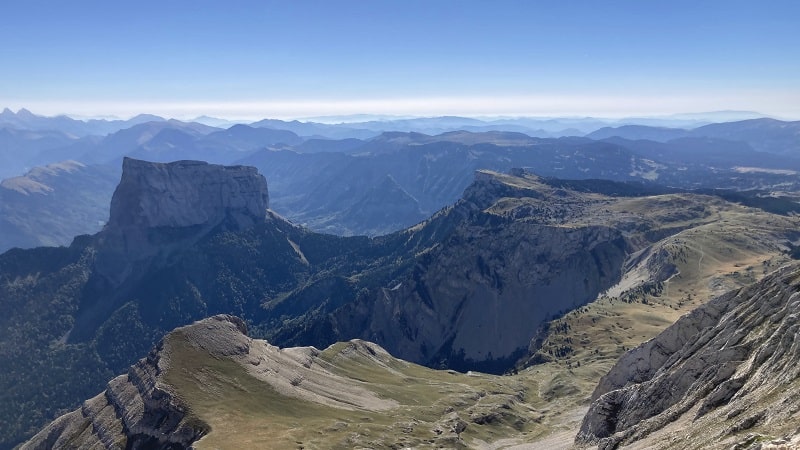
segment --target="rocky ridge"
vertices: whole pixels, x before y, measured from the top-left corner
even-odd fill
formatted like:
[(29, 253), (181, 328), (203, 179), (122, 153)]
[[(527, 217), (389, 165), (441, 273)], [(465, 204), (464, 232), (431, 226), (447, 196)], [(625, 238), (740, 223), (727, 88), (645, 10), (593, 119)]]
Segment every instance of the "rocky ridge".
[[(110, 381), (104, 392), (84, 402), (80, 408), (58, 418), (23, 445), (21, 449), (101, 448), (108, 449), (136, 449), (157, 448), (186, 449), (195, 441), (209, 431), (208, 425), (189, 416), (187, 405), (180, 397), (175, 395), (174, 388), (165, 382), (165, 376), (170, 364), (170, 351), (168, 340), (162, 340), (148, 355), (131, 367), (127, 374), (119, 376)], [(210, 325), (220, 321), (242, 332), (246, 331), (244, 323), (235, 318), (218, 316), (207, 320)]]
[(234, 316), (218, 315), (172, 331), (147, 356), (135, 364), (127, 374), (113, 379), (103, 393), (87, 401), (78, 409), (57, 419), (20, 447), (26, 449), (102, 448), (106, 449), (189, 448), (240, 448), (244, 446), (283, 448), (308, 442), (311, 447), (415, 446), (464, 447), (467, 439), (503, 436), (513, 429), (523, 429), (532, 413), (521, 401), (525, 389), (509, 379), (433, 371), (394, 358), (377, 345), (359, 340), (339, 343), (324, 350), (308, 347), (282, 349), (248, 337), (244, 322)]
[(720, 296), (680, 319), (658, 336), (625, 354), (600, 382), (592, 396), (593, 402), (584, 419), (577, 439), (578, 443), (594, 443), (605, 449), (628, 445), (645, 448), (729, 448), (733, 445), (742, 445), (735, 448), (760, 448), (756, 446), (783, 437), (787, 443), (800, 435), (797, 425), (800, 413), (800, 353), (800, 266), (793, 265), (775, 272), (754, 285)]
[[(539, 326), (551, 319), (586, 304), (626, 280), (626, 290), (649, 288), (677, 273), (669, 252), (662, 251), (659, 243), (663, 238), (719, 221), (720, 212), (744, 210), (715, 197), (686, 194), (655, 194), (645, 189), (620, 196), (626, 185), (588, 180), (570, 185), (515, 169), (512, 175), (480, 170), (460, 201), (419, 225), (390, 236), (415, 253), (407, 268), (376, 290), (352, 300), (332, 301), (331, 307), (299, 312), (299, 320), (288, 322), (271, 338), (289, 345), (322, 345), (350, 336), (379, 343), (395, 356), (437, 367), (496, 372), (506, 370), (527, 352)], [(787, 223), (752, 232), (767, 243), (783, 239)], [(300, 300), (294, 294), (283, 301), (286, 305)], [(637, 269), (636, 277), (626, 277), (628, 271)]]

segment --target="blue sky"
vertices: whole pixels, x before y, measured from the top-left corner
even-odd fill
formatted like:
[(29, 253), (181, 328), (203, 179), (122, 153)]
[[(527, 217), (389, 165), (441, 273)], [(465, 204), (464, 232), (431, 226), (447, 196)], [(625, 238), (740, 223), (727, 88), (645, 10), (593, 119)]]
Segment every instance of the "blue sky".
[(437, 1), (283, 1), (279, 2), (145, 1), (4, 1), (0, 8), (0, 107), (25, 107), (43, 114), (130, 115), (146, 111), (184, 118), (205, 114), (236, 118), (289, 117), (361, 113), (415, 115), (590, 115), (611, 117), (734, 109), (757, 111), (782, 117), (800, 118), (800, 2), (794, 1)]

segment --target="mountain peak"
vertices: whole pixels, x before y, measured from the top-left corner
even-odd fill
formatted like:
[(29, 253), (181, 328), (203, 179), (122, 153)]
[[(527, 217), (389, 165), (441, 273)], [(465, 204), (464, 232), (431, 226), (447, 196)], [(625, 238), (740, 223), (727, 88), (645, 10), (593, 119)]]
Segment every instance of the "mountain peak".
[(253, 167), (241, 166), (222, 166), (199, 161), (186, 160), (167, 163), (154, 163), (126, 157), (123, 161), (123, 172), (121, 181), (112, 199), (109, 226), (127, 226), (132, 223), (152, 227), (182, 227), (222, 222), (228, 216), (235, 221), (239, 228), (245, 228), (265, 218), (268, 205), (268, 194), (266, 180)]
[(153, 257), (168, 251), (160, 241), (165, 233), (176, 243), (173, 247), (190, 244), (218, 227), (233, 230), (247, 229), (265, 220), (269, 200), (266, 180), (255, 168), (244, 166), (222, 166), (199, 161), (179, 161), (168, 163), (155, 163), (125, 157), (123, 161), (123, 172), (121, 180), (112, 198), (109, 221), (102, 234), (102, 263), (97, 267), (108, 278), (121, 282), (129, 273), (133, 262)]
[(31, 112), (25, 108), (22, 108), (18, 110), (17, 115), (18, 117), (23, 118), (32, 118), (36, 116)]

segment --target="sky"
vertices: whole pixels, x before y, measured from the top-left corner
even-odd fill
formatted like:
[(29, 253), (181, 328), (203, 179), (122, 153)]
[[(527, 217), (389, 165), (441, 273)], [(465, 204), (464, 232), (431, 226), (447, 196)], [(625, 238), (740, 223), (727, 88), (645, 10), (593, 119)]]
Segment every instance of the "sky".
[(0, 107), (27, 108), (37, 114), (97, 117), (153, 113), (182, 119), (206, 115), (233, 119), (292, 118), (353, 114), (499, 116), (576, 116), (619, 117), (727, 110), (755, 111), (781, 118), (800, 119), (800, 2), (793, 0), (767, 1), (712, 0), (436, 1), (330, 0), (236, 1), (76, 1), (2, 0), (0, 11)]

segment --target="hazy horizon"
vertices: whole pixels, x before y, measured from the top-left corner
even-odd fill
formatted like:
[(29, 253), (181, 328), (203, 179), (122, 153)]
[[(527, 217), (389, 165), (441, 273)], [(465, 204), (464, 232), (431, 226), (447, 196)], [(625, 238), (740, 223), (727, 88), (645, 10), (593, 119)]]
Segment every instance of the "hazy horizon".
[(265, 2), (243, 1), (221, 8), (211, 1), (162, 3), (151, 0), (127, 4), (95, 1), (47, 4), (21, 1), (6, 5), (0, 24), (6, 33), (0, 47), (5, 69), (0, 74), (0, 106), (28, 109), (42, 115), (109, 116), (129, 117), (145, 112), (184, 119), (203, 115), (240, 120), (270, 117), (284, 119), (360, 114), (414, 116), (585, 116), (611, 118), (652, 116), (726, 110), (754, 111), (777, 118), (800, 119), (800, 59), (792, 57), (800, 43), (795, 20), (800, 14), (800, 4), (787, 0), (759, 4), (742, 1), (675, 2), (659, 3), (627, 0), (599, 5), (595, 2), (491, 2)]
[(17, 114), (24, 110), (36, 116), (48, 118), (67, 117), (76, 120), (128, 120), (141, 115), (152, 115), (171, 120), (172, 119), (189, 122), (205, 119), (219, 120), (232, 123), (250, 123), (263, 120), (276, 120), (338, 124), (359, 123), (377, 121), (386, 121), (445, 118), (449, 117), (480, 120), (489, 123), (494, 121), (537, 120), (560, 120), (567, 121), (594, 120), (611, 123), (619, 122), (621, 124), (640, 121), (669, 121), (726, 122), (744, 120), (751, 118), (769, 118), (792, 121), (796, 119), (785, 117), (768, 115), (757, 111), (729, 110), (672, 113), (672, 114), (634, 115), (622, 115), (617, 117), (584, 115), (489, 115), (475, 114), (471, 115), (455, 114), (438, 115), (390, 114), (369, 114), (365, 113), (353, 114), (317, 116), (276, 117), (272, 116), (230, 117), (207, 114), (176, 116), (145, 111), (126, 115), (115, 115), (107, 114), (89, 115), (73, 114), (66, 112), (47, 114), (26, 107), (14, 108), (0, 105), (0, 111), (8, 110), (12, 113)]

